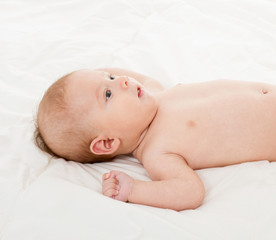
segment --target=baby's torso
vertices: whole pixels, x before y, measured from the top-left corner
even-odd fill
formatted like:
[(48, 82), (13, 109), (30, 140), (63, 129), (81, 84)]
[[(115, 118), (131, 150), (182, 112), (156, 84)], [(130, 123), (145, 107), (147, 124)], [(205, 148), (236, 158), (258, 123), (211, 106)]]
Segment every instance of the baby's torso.
[(160, 154), (169, 153), (181, 155), (186, 161), (191, 168), (196, 169), (229, 165), (249, 161), (261, 160), (265, 159), (270, 160), (276, 160), (276, 86), (262, 83), (256, 83), (222, 80), (209, 82), (192, 84), (178, 85), (160, 94), (159, 99), (159, 108), (157, 114), (137, 152), (141, 162), (143, 162), (143, 154), (146, 152), (160, 152)]

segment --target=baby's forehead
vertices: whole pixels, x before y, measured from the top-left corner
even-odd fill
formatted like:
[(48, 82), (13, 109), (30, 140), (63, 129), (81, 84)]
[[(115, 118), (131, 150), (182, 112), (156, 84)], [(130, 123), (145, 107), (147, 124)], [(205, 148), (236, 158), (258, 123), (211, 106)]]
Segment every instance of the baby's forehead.
[(84, 69), (85, 70), (79, 70), (71, 74), (73, 75), (68, 80), (67, 97), (69, 101), (69, 102), (77, 107), (81, 107), (81, 106), (85, 107), (86, 105), (91, 103), (92, 104), (95, 100), (96, 95), (101, 85), (101, 82), (105, 77), (107, 73), (105, 72), (92, 70), (88, 70)]
[(99, 81), (103, 79), (103, 77), (109, 76), (108, 75), (108, 73), (103, 71), (97, 70), (86, 69), (83, 69), (73, 72), (71, 78), (74, 79), (80, 79), (95, 80)]

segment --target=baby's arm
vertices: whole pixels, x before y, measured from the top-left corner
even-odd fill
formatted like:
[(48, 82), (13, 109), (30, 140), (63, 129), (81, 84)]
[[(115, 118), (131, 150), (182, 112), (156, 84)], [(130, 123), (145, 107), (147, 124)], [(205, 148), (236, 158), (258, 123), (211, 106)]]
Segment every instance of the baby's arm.
[(164, 89), (160, 82), (148, 76), (132, 71), (124, 69), (116, 68), (100, 68), (102, 69), (97, 69), (95, 70), (107, 72), (112, 75), (119, 76), (127, 76), (133, 78), (139, 82), (147, 88), (152, 91), (160, 91)]
[(204, 187), (202, 182), (196, 173), (188, 166), (183, 158), (178, 155), (173, 155), (171, 154), (153, 161), (144, 162), (144, 165), (153, 181), (145, 181), (135, 180), (126, 174), (125, 173), (113, 171), (103, 176), (103, 194), (121, 201), (128, 201), (134, 203), (148, 205), (156, 207), (172, 209), (178, 211), (188, 209), (193, 209), (198, 207), (201, 205), (204, 198)]

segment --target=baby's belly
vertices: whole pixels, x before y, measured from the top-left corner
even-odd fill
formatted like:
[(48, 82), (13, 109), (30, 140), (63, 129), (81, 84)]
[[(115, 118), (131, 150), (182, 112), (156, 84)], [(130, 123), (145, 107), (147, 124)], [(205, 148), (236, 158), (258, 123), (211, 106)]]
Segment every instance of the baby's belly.
[(178, 154), (182, 155), (190, 166), (194, 169), (223, 166), (250, 161), (265, 160), (276, 161), (276, 93), (268, 91), (270, 90), (265, 88), (265, 92), (255, 91), (246, 91), (225, 95), (225, 94), (214, 96), (192, 104), (190, 108), (186, 107), (185, 112), (178, 112), (178, 118), (170, 126), (176, 126), (181, 125), (181, 128), (173, 127), (170, 134), (177, 136), (174, 140), (173, 146)]

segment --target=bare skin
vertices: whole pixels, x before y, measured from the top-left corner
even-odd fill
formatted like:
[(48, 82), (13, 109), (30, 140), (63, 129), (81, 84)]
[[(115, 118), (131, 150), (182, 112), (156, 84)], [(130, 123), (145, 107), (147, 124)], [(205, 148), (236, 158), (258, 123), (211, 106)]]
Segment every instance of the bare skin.
[(226, 80), (218, 80), (209, 82), (193, 84), (178, 85), (171, 89), (164, 92), (158, 96), (159, 102), (159, 108), (156, 116), (148, 131), (147, 136), (133, 154), (145, 164), (147, 152), (158, 152), (159, 155), (165, 152), (175, 154), (183, 157), (189, 166), (193, 169), (198, 169), (230, 165), (244, 162), (262, 160), (264, 159), (272, 161), (276, 161), (276, 86), (262, 83), (245, 82)]
[[(121, 201), (130, 202), (177, 210), (191, 209), (196, 208), (202, 204), (204, 197), (204, 185), (194, 170), (198, 169), (224, 166), (246, 162), (262, 160), (276, 161), (276, 86), (263, 83), (233, 81), (229, 80), (221, 80), (192, 84), (180, 84), (165, 91), (155, 80), (139, 74), (120, 69), (103, 69), (101, 70), (119, 76), (126, 75), (135, 79), (143, 90), (143, 94), (138, 95), (138, 99), (146, 103), (153, 115), (147, 120), (147, 124), (143, 125), (143, 121), (137, 120), (137, 128), (130, 128), (132, 138), (127, 138), (127, 132), (120, 133), (114, 129), (105, 130), (106, 135), (91, 143), (91, 151), (96, 154), (105, 154), (107, 146), (103, 144), (104, 139), (111, 141), (108, 146), (110, 151), (120, 154), (132, 153), (143, 165), (147, 171), (152, 181), (142, 181), (136, 180), (122, 172), (112, 171), (103, 175), (103, 194)], [(132, 85), (127, 82), (123, 91), (119, 94), (128, 94)], [(133, 142), (125, 145), (125, 139)]]

